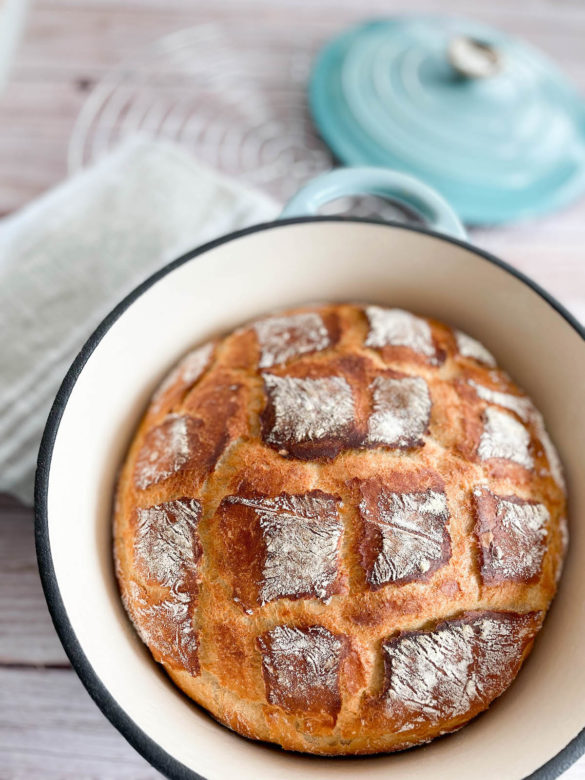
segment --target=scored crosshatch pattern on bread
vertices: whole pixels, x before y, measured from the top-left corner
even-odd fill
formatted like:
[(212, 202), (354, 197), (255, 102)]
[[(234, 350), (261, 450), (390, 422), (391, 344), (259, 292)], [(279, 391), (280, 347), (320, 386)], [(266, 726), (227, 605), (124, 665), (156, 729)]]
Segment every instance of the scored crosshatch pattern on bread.
[(400, 750), (462, 727), (510, 685), (527, 656), (556, 589), (566, 545), (566, 511), (562, 467), (539, 412), (475, 338), (433, 320), (398, 309), (344, 304), (312, 306), (264, 317), (188, 354), (159, 386), (132, 443), (120, 476), (115, 513), (116, 569), (124, 604), (141, 638), (177, 685), (225, 725), (248, 737), (275, 742), (288, 749), (335, 755)]

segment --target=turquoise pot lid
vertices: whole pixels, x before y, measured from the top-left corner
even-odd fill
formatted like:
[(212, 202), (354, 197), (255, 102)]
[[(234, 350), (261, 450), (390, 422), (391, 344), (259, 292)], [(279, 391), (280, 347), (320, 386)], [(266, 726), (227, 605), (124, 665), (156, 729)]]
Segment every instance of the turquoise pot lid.
[(585, 192), (585, 102), (556, 66), (524, 42), (472, 21), (437, 17), (399, 17), (362, 24), (333, 40), (320, 52), (312, 74), (309, 91), (311, 110), (320, 133), (338, 159), (346, 165), (384, 166), (413, 174), (440, 192), (465, 222), (473, 224), (497, 223), (534, 216), (562, 206)]

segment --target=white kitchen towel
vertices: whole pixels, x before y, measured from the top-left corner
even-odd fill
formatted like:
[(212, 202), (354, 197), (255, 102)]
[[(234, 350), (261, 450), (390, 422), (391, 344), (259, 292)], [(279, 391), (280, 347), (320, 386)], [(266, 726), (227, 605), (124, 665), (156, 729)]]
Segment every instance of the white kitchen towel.
[(0, 492), (10, 492), (26, 503), (32, 503), (34, 474), (39, 443), (50, 406), (67, 369), (89, 334), (114, 305), (136, 285), (167, 262), (198, 245), (233, 230), (276, 217), (280, 208), (274, 201), (197, 163), (184, 151), (166, 143), (135, 139), (95, 166), (58, 186), (22, 211), (0, 223)]

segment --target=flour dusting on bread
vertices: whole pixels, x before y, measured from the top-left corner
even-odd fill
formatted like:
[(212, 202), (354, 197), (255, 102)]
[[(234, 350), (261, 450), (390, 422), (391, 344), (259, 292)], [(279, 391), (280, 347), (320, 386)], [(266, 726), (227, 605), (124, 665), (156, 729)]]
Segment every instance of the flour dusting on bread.
[(264, 383), (274, 408), (274, 423), (267, 436), (267, 441), (276, 444), (298, 443), (310, 441), (318, 441), (332, 437), (342, 436), (349, 428), (353, 422), (355, 412), (352, 391), (345, 377), (333, 376), (317, 379), (307, 379), (263, 374)]
[(444, 562), (450, 546), (447, 525), (449, 514), (445, 493), (432, 490), (410, 493), (389, 492), (381, 490), (375, 504), (364, 497), (358, 507), (364, 520), (375, 525), (381, 537), (381, 544), (373, 566), (367, 573), (367, 579), (375, 588), (391, 582), (426, 579), (428, 573)]
[(551, 475), (554, 480), (561, 489), (566, 493), (566, 485), (564, 477), (563, 468), (559, 454), (548, 433), (545, 426), (543, 417), (541, 413), (535, 409), (534, 411), (533, 420), (537, 434), (542, 444), (548, 462)]
[(373, 394), (373, 412), (368, 421), (368, 443), (403, 448), (419, 446), (423, 444), (423, 436), (428, 426), (431, 407), (431, 400), (427, 384), (423, 378), (419, 377), (389, 378), (380, 376), (375, 378), (371, 386)]
[(309, 353), (323, 350), (329, 347), (331, 343), (329, 334), (321, 316), (313, 312), (308, 312), (295, 315), (273, 317), (259, 321), (254, 326), (261, 351), (259, 363), (259, 368), (268, 368), (278, 364), (282, 364), (293, 358)]
[(365, 309), (369, 324), (369, 331), (365, 342), (365, 346), (379, 348), (390, 346), (400, 346), (409, 348), (427, 357), (434, 357), (436, 352), (433, 342), (431, 330), (427, 321), (408, 312), (400, 309), (388, 309), (376, 306), (370, 306)]
[(530, 399), (523, 396), (514, 395), (497, 391), (479, 384), (473, 380), (469, 380), (469, 385), (473, 387), (479, 397), (483, 400), (491, 404), (501, 406), (517, 414), (524, 422), (528, 422), (531, 418), (534, 411), (534, 407)]
[(533, 458), (530, 452), (530, 435), (527, 429), (512, 415), (489, 406), (484, 412), (484, 425), (479, 444), (478, 453), (481, 460), (486, 460), (494, 458), (506, 459), (515, 462), (528, 469), (533, 468)]
[(496, 362), (493, 356), (482, 343), (462, 331), (457, 330), (455, 333), (456, 342), (459, 353), (464, 357), (471, 358), (491, 368), (496, 367)]
[(432, 632), (408, 635), (383, 646), (390, 666), (390, 684), (387, 694), (388, 707), (396, 703), (413, 713), (415, 721), (419, 718), (430, 719), (450, 718), (463, 713), (470, 707), (471, 700), (476, 693), (476, 685), (472, 675), (473, 653), (472, 642), (474, 634), (470, 625), (464, 625)]
[(151, 650), (161, 656), (167, 664), (184, 668), (192, 675), (199, 675), (198, 648), (198, 639), (192, 623), (192, 602), (188, 593), (173, 589), (168, 597), (157, 603), (148, 603), (141, 594), (139, 587), (132, 583), (130, 598), (125, 599), (128, 611), (133, 615), (134, 624), (141, 639)]
[(403, 728), (410, 729), (422, 721), (440, 722), (463, 716), (473, 705), (490, 701), (504, 689), (517, 672), (525, 645), (537, 631), (538, 619), (534, 614), (519, 615), (512, 613), (486, 613), (480, 617), (443, 623), (434, 630), (405, 634), (384, 644), (387, 678), (386, 705), (399, 718), (403, 719)]
[(546, 548), (547, 526), (550, 520), (550, 513), (542, 503), (530, 502), (514, 496), (499, 496), (484, 488), (479, 488), (474, 491), (477, 518), (476, 532), (481, 549), (482, 559), (481, 573), (483, 581), (489, 584), (495, 584), (504, 580), (530, 581), (539, 575)]
[(562, 466), (558, 453), (545, 427), (542, 415), (534, 406), (531, 400), (525, 396), (514, 395), (497, 391), (479, 384), (472, 379), (467, 382), (473, 387), (480, 398), (488, 403), (503, 407), (517, 414), (525, 423), (529, 422), (533, 424), (537, 435), (542, 445), (549, 465), (551, 476), (562, 489), (566, 489)]
[(339, 498), (318, 492), (305, 495), (280, 495), (272, 498), (268, 497), (247, 498), (234, 496), (227, 499), (232, 503), (238, 503), (251, 507), (257, 512), (265, 543), (266, 553), (263, 569), (263, 578), (260, 589), (261, 604), (292, 596), (310, 596), (324, 600), (329, 597), (331, 587), (338, 575), (338, 552), (343, 530), (343, 525), (338, 512)]
[(270, 702), (292, 710), (301, 709), (312, 711), (323, 709), (339, 710), (339, 668), (344, 644), (342, 638), (332, 633), (322, 626), (316, 625), (307, 628), (279, 625), (259, 639), (268, 698)]
[(184, 498), (146, 508), (137, 508), (137, 528), (134, 544), (134, 553), (137, 566), (142, 569), (146, 577), (154, 580), (163, 586), (171, 587), (181, 583), (187, 573), (194, 573), (199, 558), (197, 526), (201, 513), (201, 504), (195, 499)]
[(161, 425), (149, 432), (144, 445), (137, 458), (134, 474), (134, 480), (137, 487), (143, 490), (153, 484), (163, 481), (184, 467), (189, 462), (191, 455), (191, 430), (194, 421), (190, 417), (173, 414), (167, 416)]
[(163, 397), (170, 388), (177, 386), (184, 390), (186, 390), (193, 386), (201, 376), (209, 364), (214, 348), (214, 343), (208, 343), (188, 353), (169, 374), (158, 387), (153, 396), (152, 400), (154, 408), (158, 409), (162, 401)]

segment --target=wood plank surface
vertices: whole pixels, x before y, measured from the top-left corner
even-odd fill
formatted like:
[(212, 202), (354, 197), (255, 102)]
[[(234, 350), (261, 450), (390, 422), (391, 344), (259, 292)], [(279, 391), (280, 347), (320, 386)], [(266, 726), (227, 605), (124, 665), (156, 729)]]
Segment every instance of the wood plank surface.
[(4, 495), (0, 495), (0, 780), (68, 779), (146, 780), (160, 776), (121, 736), (96, 707), (72, 669), (52, 625), (42, 590), (35, 557), (32, 510)]
[[(325, 38), (356, 20), (404, 10), (406, 6), (393, 0), (193, 0), (38, 0), (31, 5), (26, 31), (5, 90), (0, 95), (0, 215), (10, 214), (67, 176), (67, 146), (77, 115), (95, 84), (111, 66), (162, 35), (201, 23), (226, 21), (258, 26), (258, 35), (269, 35), (273, 24)], [(0, 780), (80, 778), (145, 780), (158, 776), (103, 717), (73, 672), (51, 624), (36, 567), (31, 509), (0, 495)], [(472, 230), (472, 240), (531, 275), (585, 321), (585, 202), (539, 220), (504, 228)], [(554, 58), (585, 95), (585, 3), (580, 0), (479, 0), (471, 5), (467, 0), (409, 0), (408, 11), (469, 15), (527, 39)], [(563, 775), (563, 780), (585, 780), (584, 758)]]
[[(226, 21), (257, 26), (261, 36), (262, 25), (280, 25), (296, 30), (321, 30), (323, 39), (357, 20), (389, 13), (402, 7), (399, 3), (385, 0), (320, 0), (205, 0), (195, 3), (185, 0), (149, 0), (145, 2), (138, 0), (38, 0), (32, 7), (25, 36), (6, 90), (0, 98), (0, 214), (10, 213), (66, 175), (67, 142), (78, 113), (93, 85), (111, 66), (160, 36), (183, 28), (214, 21)], [(557, 60), (585, 93), (585, 58), (583, 54), (583, 30), (585, 26), (585, 5), (577, 0), (531, 0), (512, 4), (507, 0), (482, 0), (471, 5), (465, 0), (454, 0), (437, 4), (436, 0), (409, 0), (408, 11), (468, 15), (526, 38)]]
[(54, 630), (44, 599), (34, 553), (34, 533), (30, 509), (0, 510), (0, 666), (38, 665), (43, 666), (69, 666), (69, 662)]
[[(149, 780), (160, 776), (123, 738), (100, 712), (71, 668), (53, 630), (36, 569), (31, 510), (20, 506), (13, 500), (0, 495), (0, 674), (0, 780)], [(581, 760), (564, 774), (562, 780), (585, 780), (585, 761)], [(5, 571), (6, 559), (11, 557), (9, 572)], [(23, 579), (16, 580), (14, 574), (20, 571)]]
[(160, 777), (159, 773), (140, 757), (105, 718), (87, 694), (73, 671), (69, 669), (0, 668), (0, 777), (13, 780), (35, 780), (39, 778), (55, 780), (80, 780), (85, 777), (100, 780), (147, 780)]

